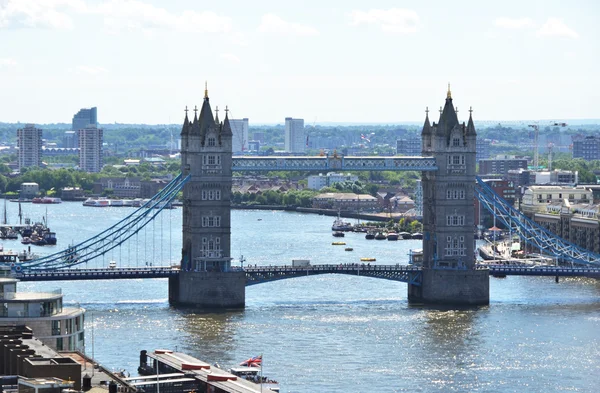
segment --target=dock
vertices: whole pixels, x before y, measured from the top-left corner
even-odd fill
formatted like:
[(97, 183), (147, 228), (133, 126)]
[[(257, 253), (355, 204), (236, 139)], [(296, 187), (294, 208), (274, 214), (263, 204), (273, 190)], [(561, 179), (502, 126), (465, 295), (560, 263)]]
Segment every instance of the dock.
[(237, 376), (216, 366), (195, 358), (187, 354), (164, 349), (158, 349), (153, 352), (141, 351), (140, 356), (140, 374), (145, 369), (146, 373), (151, 372), (155, 375), (127, 378), (127, 382), (138, 389), (142, 389), (148, 393), (157, 393), (161, 391), (168, 391), (170, 387), (178, 386), (181, 391), (193, 390), (220, 393), (265, 393), (273, 391), (258, 383), (254, 383)]

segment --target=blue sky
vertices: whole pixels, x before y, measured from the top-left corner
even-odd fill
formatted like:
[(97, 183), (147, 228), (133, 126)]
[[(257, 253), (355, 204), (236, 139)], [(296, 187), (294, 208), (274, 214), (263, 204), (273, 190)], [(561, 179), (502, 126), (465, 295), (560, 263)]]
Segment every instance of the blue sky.
[(326, 122), (389, 123), (423, 120), (426, 105), (433, 111), (443, 104), (448, 81), (461, 119), (467, 119), (469, 106), (473, 106), (475, 120), (599, 118), (600, 82), (597, 69), (600, 62), (600, 3), (593, 1), (353, 1), (277, 1), (109, 0), (0, 0), (0, 122), (68, 122), (80, 107), (97, 106), (100, 123), (181, 123), (185, 106), (201, 105), (206, 79), (213, 108), (228, 105), (234, 118), (249, 117), (251, 123), (282, 123), (285, 116), (304, 118), (307, 124)]

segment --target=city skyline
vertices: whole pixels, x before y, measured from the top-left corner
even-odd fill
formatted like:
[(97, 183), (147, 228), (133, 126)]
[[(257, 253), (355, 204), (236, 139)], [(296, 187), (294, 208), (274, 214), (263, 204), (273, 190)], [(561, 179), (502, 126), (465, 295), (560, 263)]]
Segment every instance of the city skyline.
[(181, 124), (184, 106), (201, 105), (205, 80), (213, 106), (229, 107), (233, 118), (249, 117), (252, 124), (283, 124), (285, 117), (304, 118), (306, 124), (384, 124), (422, 122), (426, 106), (434, 113), (450, 82), (461, 122), (468, 119), (468, 107), (473, 106), (475, 120), (562, 119), (589, 119), (598, 117), (594, 104), (600, 93), (600, 84), (593, 68), (598, 59), (600, 31), (594, 19), (600, 9), (593, 1), (578, 1), (576, 7), (557, 2), (504, 2), (502, 6), (463, 1), (449, 9), (441, 0), (428, 3), (379, 1), (366, 6), (357, 1), (321, 3), (309, 2), (301, 9), (271, 1), (260, 1), (243, 8), (233, 1), (205, 4), (182, 0), (166, 3), (156, 1), (12, 0), (0, 2), (0, 70), (5, 91), (0, 100), (4, 112), (0, 121), (43, 124), (66, 123), (79, 108), (98, 106), (102, 111), (102, 123)]

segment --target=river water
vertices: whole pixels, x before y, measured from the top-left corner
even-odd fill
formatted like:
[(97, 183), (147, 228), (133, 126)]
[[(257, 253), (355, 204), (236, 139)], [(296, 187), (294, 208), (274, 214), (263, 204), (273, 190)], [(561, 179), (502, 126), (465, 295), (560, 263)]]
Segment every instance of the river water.
[[(594, 280), (566, 279), (556, 284), (552, 278), (526, 277), (490, 278), (490, 306), (473, 309), (440, 309), (412, 306), (407, 303), (406, 284), (374, 278), (338, 275), (299, 278), (247, 287), (245, 310), (236, 312), (199, 313), (171, 308), (168, 303), (167, 279), (115, 281), (20, 283), (20, 290), (48, 290), (62, 287), (66, 303), (79, 303), (88, 310), (86, 322), (86, 352), (108, 368), (125, 369), (135, 374), (140, 349), (167, 348), (185, 352), (211, 363), (232, 366), (251, 356), (263, 354), (265, 374), (279, 381), (285, 392), (600, 392), (600, 283)], [(331, 236), (331, 217), (284, 212), (232, 211), (232, 253), (236, 258), (242, 252), (250, 264), (289, 264), (293, 258), (310, 259), (312, 263), (357, 263), (360, 257), (376, 257), (376, 264), (406, 263), (409, 248), (420, 248), (420, 241), (411, 240), (394, 242), (367, 240), (361, 234), (349, 234), (343, 240)], [(58, 244), (55, 248), (32, 247), (41, 255), (86, 239), (132, 212), (131, 208), (89, 208), (77, 203), (64, 203), (59, 205), (23, 205), (24, 214), (36, 220), (46, 215), (51, 228), (57, 232)], [(181, 209), (165, 212), (153, 225), (154, 232), (145, 231), (136, 236), (137, 246), (124, 246), (97, 262), (106, 267), (111, 259), (119, 265), (165, 265), (178, 262), (181, 238)], [(17, 204), (8, 203), (9, 221), (16, 222)], [(346, 253), (343, 246), (331, 246), (336, 239), (345, 241), (355, 251)], [(4, 248), (23, 248), (18, 241), (4, 241)]]

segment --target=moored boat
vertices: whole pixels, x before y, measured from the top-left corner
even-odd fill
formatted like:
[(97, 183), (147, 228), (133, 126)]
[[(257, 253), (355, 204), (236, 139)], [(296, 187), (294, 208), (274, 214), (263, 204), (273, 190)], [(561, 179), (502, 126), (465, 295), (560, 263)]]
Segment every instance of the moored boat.
[(379, 232), (375, 235), (374, 239), (377, 240), (385, 240), (387, 238), (385, 234), (381, 232)]
[(371, 231), (370, 231), (366, 233), (365, 238), (365, 239), (370, 240), (375, 239), (375, 233)]
[(366, 257), (360, 258), (360, 261), (363, 262), (375, 262), (376, 260), (376, 258)]
[(398, 240), (399, 235), (397, 233), (393, 232), (389, 232), (387, 235), (387, 240), (391, 241), (395, 241)]
[(31, 202), (35, 204), (57, 204), (62, 203), (62, 202), (61, 198), (50, 197), (44, 196), (46, 197), (37, 197), (32, 199)]
[(343, 237), (345, 236), (344, 232), (338, 231), (336, 231), (331, 234), (335, 237)]

